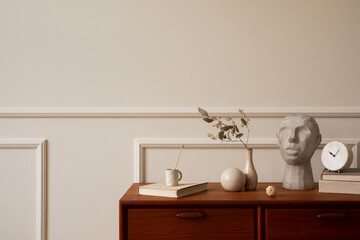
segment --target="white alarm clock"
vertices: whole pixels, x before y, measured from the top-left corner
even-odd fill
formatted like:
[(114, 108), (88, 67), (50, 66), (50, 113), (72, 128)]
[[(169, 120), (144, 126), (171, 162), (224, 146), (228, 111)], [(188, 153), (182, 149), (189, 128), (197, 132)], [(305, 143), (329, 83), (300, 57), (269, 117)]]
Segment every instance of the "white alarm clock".
[(322, 151), (321, 158), (322, 162), (325, 167), (326, 168), (331, 171), (339, 171), (343, 169), (349, 168), (353, 160), (353, 154), (351, 149), (346, 145), (338, 141), (332, 141), (325, 145), (325, 146)]

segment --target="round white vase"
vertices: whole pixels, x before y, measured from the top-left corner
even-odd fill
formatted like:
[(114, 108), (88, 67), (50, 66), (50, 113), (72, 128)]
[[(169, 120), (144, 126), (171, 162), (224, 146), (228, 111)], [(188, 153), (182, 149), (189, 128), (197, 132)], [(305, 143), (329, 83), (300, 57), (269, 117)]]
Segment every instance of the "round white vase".
[(240, 191), (244, 188), (246, 183), (246, 179), (245, 175), (240, 169), (236, 168), (229, 168), (225, 170), (224, 170), (221, 176), (221, 184), (225, 191)]

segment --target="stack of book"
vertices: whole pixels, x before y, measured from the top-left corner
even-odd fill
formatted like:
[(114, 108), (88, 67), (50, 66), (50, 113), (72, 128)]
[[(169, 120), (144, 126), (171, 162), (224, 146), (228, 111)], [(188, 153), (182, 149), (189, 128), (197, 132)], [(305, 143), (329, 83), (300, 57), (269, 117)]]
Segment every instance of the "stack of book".
[(319, 182), (319, 192), (328, 193), (332, 193), (355, 194), (360, 194), (360, 168), (349, 168), (340, 171), (342, 172), (329, 172), (326, 168), (322, 173)]

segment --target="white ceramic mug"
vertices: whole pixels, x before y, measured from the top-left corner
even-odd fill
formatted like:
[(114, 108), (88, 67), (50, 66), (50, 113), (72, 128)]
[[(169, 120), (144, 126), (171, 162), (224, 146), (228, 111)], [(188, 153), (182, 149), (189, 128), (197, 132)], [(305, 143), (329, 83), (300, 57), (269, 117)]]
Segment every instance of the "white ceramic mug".
[(169, 186), (178, 186), (178, 182), (182, 179), (182, 174), (179, 170), (175, 169), (167, 169), (165, 170), (166, 176), (166, 185)]

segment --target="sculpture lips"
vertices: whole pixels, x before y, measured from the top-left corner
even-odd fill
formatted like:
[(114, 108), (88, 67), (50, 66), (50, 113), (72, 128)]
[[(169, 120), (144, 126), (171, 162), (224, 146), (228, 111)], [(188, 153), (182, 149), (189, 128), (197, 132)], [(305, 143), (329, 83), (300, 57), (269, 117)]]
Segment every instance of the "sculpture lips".
[(286, 154), (290, 155), (291, 156), (297, 156), (299, 154), (299, 150), (292, 148), (286, 148), (285, 150)]

